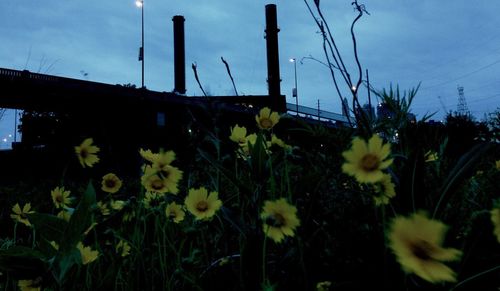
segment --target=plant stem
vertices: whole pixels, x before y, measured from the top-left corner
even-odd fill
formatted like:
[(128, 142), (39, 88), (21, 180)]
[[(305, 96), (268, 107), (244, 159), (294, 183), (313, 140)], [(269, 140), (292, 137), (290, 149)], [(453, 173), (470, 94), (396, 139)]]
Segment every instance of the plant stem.
[(463, 280), (455, 285), (453, 288), (449, 289), (449, 291), (452, 291), (456, 289), (462, 285), (476, 278), (486, 274), (494, 271), (498, 269), (500, 269), (500, 265), (498, 265), (494, 267), (479, 273), (472, 276)]
[(268, 226), (264, 237), (262, 255), (262, 277), (262, 286), (265, 286), (267, 280), (266, 279), (266, 254), (267, 242), (267, 238), (268, 232), (270, 227)]

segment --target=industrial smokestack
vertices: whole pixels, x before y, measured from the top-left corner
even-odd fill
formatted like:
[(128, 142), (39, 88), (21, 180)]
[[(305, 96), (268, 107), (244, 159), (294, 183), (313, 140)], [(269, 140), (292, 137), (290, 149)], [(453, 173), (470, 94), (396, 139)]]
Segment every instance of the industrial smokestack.
[(173, 24), (174, 48), (174, 84), (175, 82), (174, 92), (181, 94), (186, 94), (185, 77), (185, 48), (184, 27), (184, 23), (185, 19), (182, 15), (177, 15), (172, 18)]
[(266, 18), (266, 27), (265, 34), (267, 49), (267, 57), (268, 79), (267, 77), (269, 97), (273, 98), (272, 105), (277, 110), (283, 110), (286, 106), (285, 102), (280, 102), (281, 96), (280, 81), (281, 83), (279, 68), (278, 34), (279, 31), (277, 23), (277, 10), (275, 4), (269, 4), (265, 6)]

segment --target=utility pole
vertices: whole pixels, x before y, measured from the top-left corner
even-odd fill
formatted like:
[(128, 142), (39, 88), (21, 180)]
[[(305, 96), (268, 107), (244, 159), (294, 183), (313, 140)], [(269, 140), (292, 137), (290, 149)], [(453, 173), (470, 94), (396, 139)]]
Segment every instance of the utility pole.
[(317, 102), (317, 106), (318, 116), (318, 121), (320, 121), (320, 100), (318, 98)]
[(141, 88), (145, 88), (144, 85), (144, 0), (138, 0), (135, 2), (137, 7), (141, 8), (141, 46), (139, 50), (139, 61), (141, 61), (142, 70), (142, 77)]

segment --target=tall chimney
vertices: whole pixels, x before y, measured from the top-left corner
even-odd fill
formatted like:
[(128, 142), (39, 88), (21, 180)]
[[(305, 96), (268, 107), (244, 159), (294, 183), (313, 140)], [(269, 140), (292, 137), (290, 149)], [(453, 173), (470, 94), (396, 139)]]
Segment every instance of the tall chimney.
[(181, 94), (186, 94), (185, 77), (185, 48), (184, 27), (184, 23), (185, 19), (182, 15), (177, 15), (172, 18), (173, 24), (174, 50), (174, 92)]
[(267, 78), (269, 96), (273, 99), (272, 103), (274, 108), (277, 110), (283, 110), (282, 107), (286, 108), (286, 104), (280, 104), (285, 102), (280, 102), (281, 96), (280, 81), (281, 83), (279, 68), (278, 34), (279, 30), (277, 24), (277, 12), (275, 4), (269, 4), (265, 6), (266, 16), (266, 25), (265, 34), (267, 49), (267, 57), (268, 79)]

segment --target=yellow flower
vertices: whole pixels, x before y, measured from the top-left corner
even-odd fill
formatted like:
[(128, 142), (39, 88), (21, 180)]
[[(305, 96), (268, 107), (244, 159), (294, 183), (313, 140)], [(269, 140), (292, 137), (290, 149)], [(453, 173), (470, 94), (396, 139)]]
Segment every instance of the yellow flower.
[(235, 142), (239, 144), (239, 146), (245, 146), (247, 145), (247, 141), (246, 137), (247, 133), (247, 129), (244, 127), (239, 127), (239, 125), (237, 123), (231, 130), (230, 140)]
[(142, 201), (144, 204), (145, 208), (150, 208), (158, 206), (161, 204), (161, 198), (164, 197), (160, 194), (156, 192), (146, 192), (145, 196)]
[(500, 243), (500, 206), (498, 206), (490, 211), (491, 216), (491, 220), (493, 224), (494, 228), (494, 233), (499, 243)]
[[(151, 173), (147, 173), (149, 172), (147, 170), (146, 172), (141, 178), (141, 182), (145, 189), (150, 192), (165, 193), (169, 190), (166, 184), (166, 181), (159, 176), (159, 175)], [(152, 169), (148, 165), (147, 169), (148, 168)]]
[(166, 207), (165, 211), (167, 218), (172, 220), (176, 223), (180, 223), (184, 218), (185, 216), (185, 212), (182, 210), (181, 205), (179, 205), (174, 202), (172, 202)]
[(97, 206), (103, 216), (111, 215), (110, 214), (110, 210), (105, 202), (99, 201), (97, 202)]
[(125, 205), (125, 201), (121, 200), (114, 200), (113, 202), (113, 199), (110, 203), (110, 207), (114, 210), (120, 211), (119, 210), (123, 209), (123, 208)]
[(130, 254), (131, 247), (130, 246), (126, 241), (122, 240), (120, 240), (118, 244), (116, 246), (116, 252), (122, 257), (124, 257)]
[(373, 135), (367, 143), (362, 139), (358, 137), (353, 139), (352, 146), (349, 150), (343, 152), (343, 156), (346, 160), (342, 167), (343, 172), (356, 178), (359, 183), (374, 183), (379, 181), (383, 178), (383, 174), (382, 170), (388, 168), (392, 163), (392, 159), (384, 160), (390, 155), (390, 144), (384, 144), (381, 138), (377, 135)]
[(445, 224), (437, 220), (429, 219), (424, 211), (412, 214), (410, 217), (397, 217), (392, 220), (388, 235), (389, 245), (403, 269), (407, 273), (413, 273), (427, 281), (432, 283), (445, 282), (456, 282), (456, 273), (442, 262), (444, 261), (454, 261), (460, 258), (462, 252), (456, 249), (450, 248), (443, 248), (442, 245), (447, 227)]
[(10, 217), (18, 222), (25, 224), (27, 226), (31, 226), (31, 224), (28, 219), (27, 214), (36, 213), (33, 211), (31, 211), (31, 203), (27, 203), (23, 206), (22, 210), (18, 203), (16, 203), (12, 208), (12, 212), (15, 214), (11, 214)]
[(300, 221), (297, 216), (297, 208), (294, 206), (289, 204), (283, 197), (274, 201), (265, 201), (261, 217), (264, 222), (263, 225), (263, 230), (265, 234), (279, 244), (283, 240), (285, 236), (289, 236), (293, 237), (295, 235), (294, 230), (300, 225)]
[(59, 245), (54, 241), (50, 241), (50, 245), (56, 250), (59, 250)]
[(132, 220), (135, 216), (135, 212), (133, 211), (129, 212), (127, 212), (123, 215), (122, 222), (131, 222)]
[(171, 163), (175, 160), (175, 152), (171, 151), (164, 152), (162, 151), (159, 153), (154, 155), (154, 157), (152, 163), (152, 168), (157, 171), (162, 173), (165, 169), (169, 168)]
[(194, 215), (196, 220), (206, 220), (210, 218), (219, 210), (222, 205), (222, 201), (218, 199), (218, 193), (214, 191), (209, 194), (206, 188), (202, 187), (198, 189), (190, 189), (188, 195), (185, 199), (185, 204), (187, 209), (190, 213)]
[(111, 193), (115, 193), (120, 189), (122, 185), (122, 181), (114, 174), (113, 173), (109, 173), (105, 175), (104, 175), (102, 179), (101, 186), (102, 184), (101, 188), (104, 192)]
[(286, 150), (290, 151), (292, 148), (293, 147), (287, 144), (282, 140), (276, 136), (277, 135), (272, 134), (271, 139), (271, 144), (274, 144)]
[(96, 146), (92, 145), (93, 141), (93, 139), (92, 138), (88, 138), (83, 141), (81, 145), (75, 147), (75, 151), (82, 166), (82, 167), (89, 166), (87, 167), (92, 167), (93, 165), (99, 161), (99, 157), (95, 154), (101, 150)]
[(319, 291), (326, 291), (330, 290), (331, 284), (331, 282), (329, 281), (325, 281), (321, 282), (318, 282), (316, 286), (316, 290)]
[(436, 152), (430, 150), (428, 151), (424, 154), (425, 162), (431, 162), (436, 161), (438, 160), (438, 156)]
[(173, 194), (177, 194), (179, 190), (178, 189), (178, 182), (181, 180), (183, 172), (177, 168), (172, 166), (166, 166), (160, 171), (155, 170), (150, 166), (146, 166), (144, 175), (141, 178), (141, 182), (147, 191), (153, 192), (164, 193), (169, 192)]
[(60, 211), (59, 211), (57, 215), (57, 217), (69, 222), (70, 218), (72, 214), (72, 212), (65, 209), (64, 209)]
[(278, 113), (276, 112), (271, 112), (271, 108), (265, 107), (260, 110), (259, 115), (255, 116), (256, 121), (259, 128), (262, 129), (268, 130), (274, 127), (279, 121), (280, 117)]
[(21, 291), (37, 291), (41, 290), (42, 277), (39, 277), (33, 280), (19, 280), (18, 282), (18, 286)]
[(140, 155), (145, 159), (152, 163), (153, 162), (155, 158), (155, 154), (150, 150), (143, 150), (142, 147), (139, 151)]
[(257, 134), (254, 133), (249, 135), (246, 138), (246, 140), (243, 146), (242, 145), (239, 152), (240, 156), (240, 157), (244, 158), (246, 161), (246, 159), (250, 154), (250, 150), (249, 145), (254, 146), (257, 140)]
[(500, 160), (499, 160), (495, 162), (495, 166), (497, 170), (500, 170)]
[(161, 169), (165, 166), (170, 165), (175, 159), (175, 152), (171, 151), (169, 151), (165, 152), (161, 151), (158, 153), (153, 153), (150, 149), (146, 150), (140, 149), (139, 154), (146, 160), (152, 163), (154, 168), (157, 170)]
[(179, 182), (182, 178), (183, 171), (179, 170), (177, 167), (171, 166), (164, 166), (159, 173), (160, 175), (165, 182), (167, 188), (169, 192), (173, 194), (177, 194), (179, 192), (178, 188), (178, 184)]
[(71, 204), (73, 200), (69, 195), (70, 195), (70, 191), (69, 190), (65, 190), (64, 187), (56, 187), (55, 189), (51, 191), (51, 196), (54, 204), (56, 208), (65, 208), (69, 206), (69, 204)]
[(388, 174), (383, 174), (382, 178), (379, 182), (375, 184), (375, 189), (377, 193), (377, 195), (373, 197), (375, 202), (376, 207), (377, 206), (384, 205), (388, 204), (390, 199), (394, 197), (396, 194), (395, 190), (395, 186), (392, 182), (391, 180), (391, 176)]
[(99, 253), (97, 250), (93, 250), (88, 246), (85, 247), (82, 243), (83, 242), (79, 242), (76, 247), (80, 251), (82, 263), (84, 265), (88, 264), (94, 261), (98, 258)]

